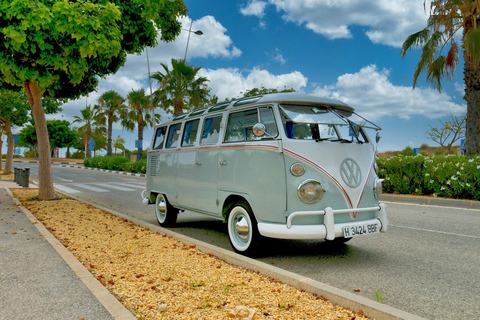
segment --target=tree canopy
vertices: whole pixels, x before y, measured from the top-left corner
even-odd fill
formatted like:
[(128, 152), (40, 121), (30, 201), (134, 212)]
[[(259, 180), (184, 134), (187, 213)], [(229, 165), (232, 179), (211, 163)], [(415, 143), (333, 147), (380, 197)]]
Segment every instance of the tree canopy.
[(99, 104), (95, 107), (97, 110), (97, 114), (98, 122), (102, 124), (102, 125), (106, 123), (107, 127), (107, 155), (110, 156), (112, 155), (112, 134), (113, 124), (119, 120), (119, 116), (124, 108), (127, 108), (124, 104), (125, 99), (119, 95), (115, 90), (109, 90), (103, 94), (98, 100)]
[[(424, 2), (424, 6), (430, 15), (425, 28), (409, 36), (405, 41), (401, 50), (401, 57), (405, 56), (410, 49), (421, 47), (420, 58), (415, 70), (413, 80), (413, 87), (415, 87), (421, 74), (426, 74), (427, 84), (441, 91), (442, 87), (442, 81), (446, 78), (452, 80), (457, 67), (461, 48), (464, 62), (465, 99), (467, 105), (465, 153), (468, 157), (480, 153), (480, 84), (478, 80), (480, 76), (480, 0), (475, 0), (433, 0)], [(463, 32), (461, 37), (456, 36), (458, 32)]]
[[(154, 105), (158, 105), (168, 112), (172, 113), (176, 116), (182, 114), (186, 103), (190, 106), (197, 108), (201, 106), (208, 101), (209, 90), (206, 84), (207, 78), (197, 76), (198, 71), (202, 68), (186, 64), (185, 60), (171, 59), (172, 69), (170, 70), (166, 64), (161, 64), (163, 71), (158, 71), (151, 76), (152, 79), (157, 80), (159, 87), (153, 94), (153, 101)], [(175, 106), (172, 111), (171, 106)]]
[[(54, 149), (59, 148), (71, 147), (75, 144), (77, 136), (76, 132), (70, 128), (71, 125), (69, 121), (63, 120), (48, 120), (47, 125), (49, 136), (50, 144), (52, 148), (51, 153)], [(37, 145), (37, 138), (35, 132), (35, 127), (32, 125), (28, 125), (20, 131), (19, 136), (19, 145), (29, 147), (33, 147)]]
[(0, 68), (2, 72), (0, 79), (9, 85), (21, 87), (28, 81), (37, 81), (41, 93), (50, 96), (60, 98), (75, 98), (88, 93), (95, 89), (98, 82), (98, 78), (115, 72), (124, 64), (128, 53), (139, 53), (147, 46), (156, 46), (157, 26), (160, 30), (162, 41), (172, 41), (180, 32), (181, 26), (177, 19), (178, 15), (185, 15), (187, 11), (182, 0), (165, 0), (155, 1), (141, 0), (89, 1), (45, 0), (41, 1), (19, 0), (0, 1)]

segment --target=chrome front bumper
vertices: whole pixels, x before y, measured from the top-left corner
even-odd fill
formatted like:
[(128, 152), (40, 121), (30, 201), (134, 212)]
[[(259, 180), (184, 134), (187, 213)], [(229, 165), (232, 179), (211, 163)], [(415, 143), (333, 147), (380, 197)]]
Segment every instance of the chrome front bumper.
[[(329, 207), (323, 210), (317, 211), (301, 211), (295, 212), (289, 215), (286, 224), (258, 223), (258, 227), (260, 234), (267, 237), (285, 239), (321, 239), (332, 240), (338, 237), (343, 237), (343, 229), (346, 227), (367, 224), (376, 224), (382, 233), (387, 231), (388, 225), (388, 221), (386, 213), (386, 205), (380, 202), (379, 206), (363, 208), (349, 209), (339, 209), (335, 210)], [(366, 212), (369, 211), (377, 211), (377, 217), (373, 219), (334, 224), (334, 214), (344, 213)], [(292, 221), (295, 217), (302, 216), (311, 216), (314, 215), (324, 215), (324, 224), (316, 225), (293, 225)]]

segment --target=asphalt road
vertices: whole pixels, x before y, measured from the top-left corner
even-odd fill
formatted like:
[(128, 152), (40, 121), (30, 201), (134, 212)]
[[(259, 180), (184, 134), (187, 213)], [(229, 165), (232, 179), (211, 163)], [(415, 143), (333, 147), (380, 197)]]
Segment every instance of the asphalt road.
[[(480, 294), (480, 210), (391, 203), (386, 203), (390, 226), (387, 233), (353, 239), (345, 245), (333, 247), (326, 241), (303, 241), (269, 240), (265, 242), (265, 253), (259, 260), (350, 292), (363, 296), (428, 319), (477, 319), (480, 315), (480, 305), (478, 301)], [(144, 178), (53, 165), (54, 184), (60, 191), (73, 194), (78, 197), (122, 213), (156, 224), (153, 205), (146, 207), (141, 204), (140, 193), (145, 184)], [(172, 230), (214, 245), (231, 250), (226, 231), (226, 224), (191, 212), (179, 214), (178, 223)], [(31, 176), (35, 181), (37, 173), (37, 164), (14, 163), (18, 167), (31, 166)]]

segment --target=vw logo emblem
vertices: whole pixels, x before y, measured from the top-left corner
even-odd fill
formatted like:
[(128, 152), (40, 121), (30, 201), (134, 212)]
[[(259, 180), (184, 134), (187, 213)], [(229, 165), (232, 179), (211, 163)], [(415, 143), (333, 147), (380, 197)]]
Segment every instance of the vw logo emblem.
[(359, 166), (354, 160), (350, 158), (345, 158), (340, 165), (340, 173), (342, 178), (346, 185), (347, 185), (352, 188), (355, 188), (359, 186), (361, 182), (362, 176), (361, 171)]

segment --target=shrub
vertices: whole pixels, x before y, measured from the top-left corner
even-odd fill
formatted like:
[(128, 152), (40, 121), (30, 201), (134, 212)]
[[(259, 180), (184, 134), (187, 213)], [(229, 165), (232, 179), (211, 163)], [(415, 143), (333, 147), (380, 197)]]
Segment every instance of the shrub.
[(131, 161), (125, 164), (124, 168), (124, 172), (125, 171), (136, 173), (141, 173), (145, 174), (146, 172), (147, 160), (145, 159), (141, 159), (140, 161), (132, 162)]
[(85, 155), (83, 151), (77, 151), (73, 153), (70, 158), (73, 159), (84, 159), (85, 157)]
[(379, 176), (385, 179), (383, 186), (385, 192), (392, 193), (430, 195), (444, 197), (480, 200), (480, 156), (469, 158), (458, 156), (426, 157), (422, 156), (413, 157), (407, 156), (396, 156), (390, 158), (382, 159), (378, 159), (379, 171)]
[(147, 160), (145, 159), (136, 162), (132, 162), (127, 158), (121, 155), (117, 155), (115, 156), (97, 156), (90, 158), (84, 160), (84, 166), (87, 167), (104, 169), (118, 171), (126, 171), (136, 173), (146, 173)]

